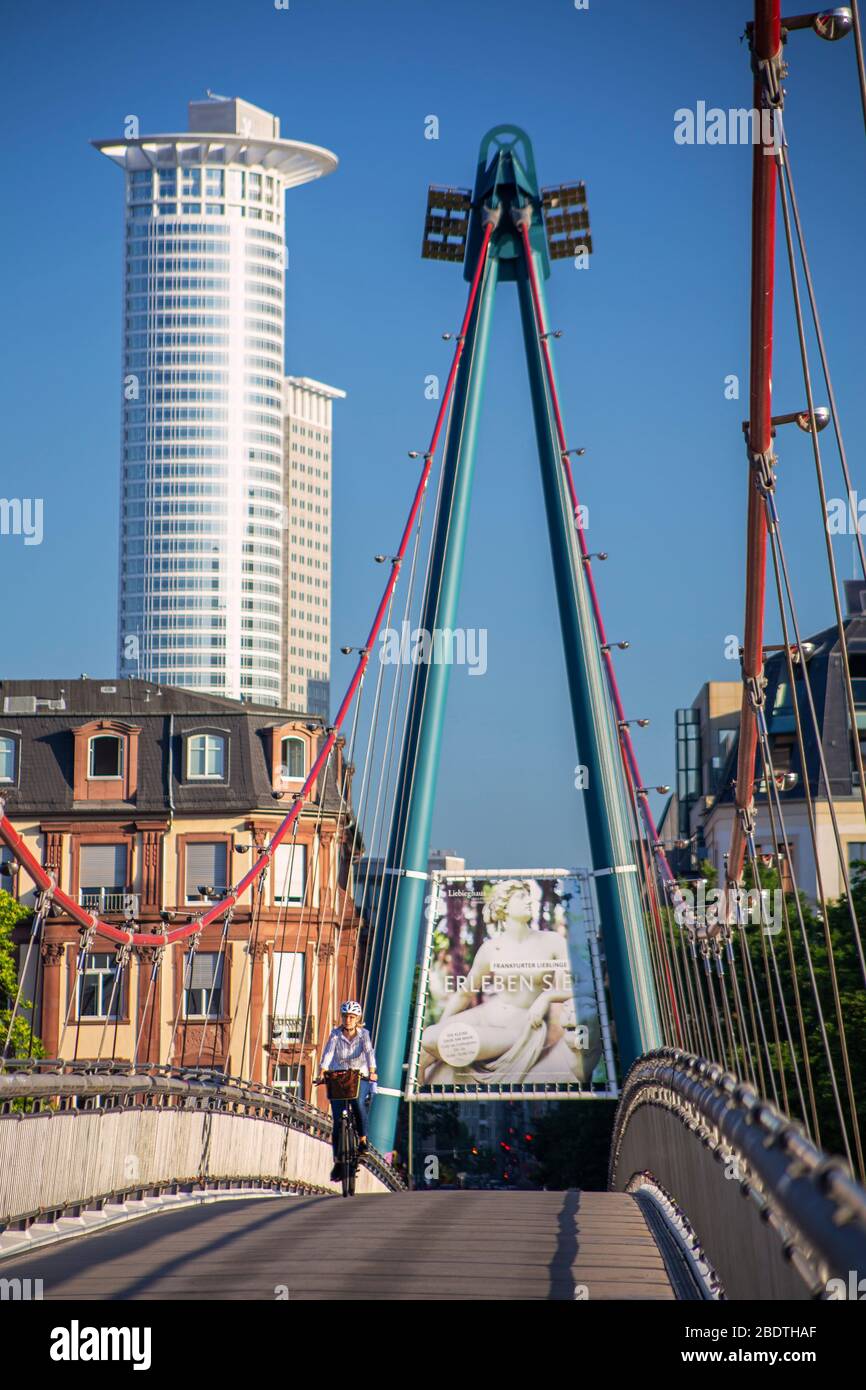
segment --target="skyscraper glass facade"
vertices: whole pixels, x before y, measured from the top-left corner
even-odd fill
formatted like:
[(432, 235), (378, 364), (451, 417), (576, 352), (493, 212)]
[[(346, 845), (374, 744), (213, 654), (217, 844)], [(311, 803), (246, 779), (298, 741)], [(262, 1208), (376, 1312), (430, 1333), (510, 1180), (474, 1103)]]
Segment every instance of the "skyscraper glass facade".
[(288, 603), (283, 428), (285, 232), (284, 190), (333, 170), (337, 160), (325, 150), (279, 139), (278, 119), (242, 101), (217, 100), (190, 104), (190, 133), (102, 142), (97, 146), (124, 167), (126, 183), (119, 641), (119, 673), (275, 705), (286, 701), (285, 630)]

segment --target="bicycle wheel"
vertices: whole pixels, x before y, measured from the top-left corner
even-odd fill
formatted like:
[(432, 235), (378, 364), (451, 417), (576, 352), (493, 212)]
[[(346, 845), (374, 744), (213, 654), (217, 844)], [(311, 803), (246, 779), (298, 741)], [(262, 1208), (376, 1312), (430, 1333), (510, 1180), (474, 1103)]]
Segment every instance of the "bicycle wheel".
[(359, 1145), (353, 1115), (347, 1106), (342, 1115), (340, 1148), (342, 1161), (342, 1172), (341, 1172), (343, 1196), (354, 1195), (355, 1185), (355, 1174), (357, 1165)]

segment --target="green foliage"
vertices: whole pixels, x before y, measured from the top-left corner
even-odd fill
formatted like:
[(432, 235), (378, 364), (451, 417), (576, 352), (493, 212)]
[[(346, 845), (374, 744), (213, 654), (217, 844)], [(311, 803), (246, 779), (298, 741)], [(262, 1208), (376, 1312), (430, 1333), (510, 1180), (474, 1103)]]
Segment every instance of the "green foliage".
[[(804, 894), (789, 894), (778, 900), (772, 896), (780, 890), (780, 877), (775, 868), (760, 866), (758, 885), (749, 864), (744, 869), (744, 887), (768, 892), (771, 916), (774, 903), (784, 901), (785, 912), (778, 912), (779, 931), (762, 930), (757, 920), (747, 922), (741, 930), (733, 929), (735, 967), (759, 1090), (796, 1118), (807, 1121), (815, 1131), (808, 1085), (810, 1071), (817, 1125), (816, 1139), (829, 1152), (844, 1153), (843, 1126), (833, 1088), (834, 1072), (848, 1136), (854, 1132), (844, 1064), (843, 1031), (851, 1077), (856, 1119), (862, 1130), (866, 1123), (866, 991), (847, 897), (828, 904), (826, 925)], [(853, 869), (851, 906), (858, 923), (866, 923), (866, 863)], [(762, 1046), (756, 1046), (749, 1004), (753, 978), (773, 1064), (770, 1070)], [(748, 1074), (745, 1046), (738, 1035), (738, 1058), (741, 1074)], [(712, 1006), (701, 970), (700, 975), (708, 1017), (712, 1021)], [(834, 964), (842, 1021), (840, 1028), (833, 978)], [(681, 951), (679, 927), (672, 923), (672, 939)], [(702, 866), (711, 888), (711, 868)], [(798, 994), (803, 1023), (801, 1031), (797, 1009)], [(751, 964), (747, 971), (744, 944)]]
[[(32, 910), (21, 906), (6, 890), (0, 890), (0, 1048), (6, 1043), (13, 1007), (19, 984), (16, 965), (16, 948), (12, 940), (12, 932), (18, 926), (29, 923), (33, 915)], [(22, 999), (7, 1047), (7, 1055), (12, 1057), (45, 1056), (45, 1051), (41, 1041), (35, 1037), (31, 1040), (31, 1025), (28, 1017), (22, 1017), (22, 1012), (32, 1008), (30, 1001)]]

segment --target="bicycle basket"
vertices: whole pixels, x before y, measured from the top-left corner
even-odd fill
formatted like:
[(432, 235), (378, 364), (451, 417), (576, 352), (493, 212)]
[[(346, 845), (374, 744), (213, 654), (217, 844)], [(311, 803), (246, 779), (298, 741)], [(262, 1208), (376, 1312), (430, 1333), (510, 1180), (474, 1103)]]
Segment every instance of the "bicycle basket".
[(361, 1073), (355, 1069), (337, 1072), (332, 1072), (326, 1078), (326, 1086), (328, 1100), (355, 1100), (358, 1096), (360, 1087)]

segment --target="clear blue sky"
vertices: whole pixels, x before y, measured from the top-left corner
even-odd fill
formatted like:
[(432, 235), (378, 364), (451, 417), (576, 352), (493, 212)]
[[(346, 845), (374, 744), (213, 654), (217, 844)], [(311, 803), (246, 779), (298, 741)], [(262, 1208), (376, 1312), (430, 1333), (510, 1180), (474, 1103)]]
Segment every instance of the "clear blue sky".
[[(371, 555), (394, 548), (415, 477), (405, 450), (426, 446), (436, 405), (424, 399), (424, 377), (448, 368), (440, 333), (458, 326), (465, 288), (458, 268), (418, 258), (428, 183), (471, 184), (479, 139), (492, 124), (515, 121), (532, 135), (541, 183), (585, 179), (596, 251), (588, 273), (556, 265), (548, 292), (553, 323), (565, 330), (556, 357), (570, 442), (588, 447), (577, 481), (589, 509), (591, 546), (611, 553), (598, 575), (610, 634), (633, 642), (617, 659), (628, 712), (652, 718), (637, 747), (648, 782), (673, 780), (673, 709), (690, 702), (705, 679), (737, 676), (722, 652), (726, 634), (741, 634), (746, 467), (739, 426), (746, 412), (750, 149), (677, 146), (672, 138), (677, 107), (750, 105), (749, 55), (741, 42), (748, 0), (686, 6), (673, 0), (592, 0), (586, 12), (563, 0), (292, 0), (287, 12), (264, 0), (47, 4), (7, 8), (2, 61), (7, 182), (1, 238), (5, 366), (0, 381), (4, 435), (3, 495), (44, 498), (45, 542), (37, 548), (0, 536), (3, 674), (17, 677), (115, 673), (120, 367), (122, 175), (87, 142), (120, 134), (126, 114), (138, 115), (143, 134), (186, 128), (186, 102), (210, 89), (244, 97), (280, 115), (284, 135), (330, 146), (342, 161), (336, 175), (288, 195), (288, 370), (334, 383), (349, 393), (336, 408), (334, 646), (362, 639), (383, 577)], [(460, 622), (489, 630), (489, 673), (482, 679), (454, 672), (434, 837), (478, 864), (580, 863), (587, 858), (567, 697), (514, 291), (500, 291)], [(824, 44), (805, 32), (789, 43), (787, 127), (854, 476), (862, 477), (864, 285), (858, 270), (866, 205), (866, 148), (857, 99), (853, 43)], [(779, 496), (806, 630), (831, 621), (809, 440), (785, 436)], [(776, 410), (799, 407), (803, 394), (785, 280), (777, 314)], [(740, 374), (742, 400), (724, 400), (726, 374)], [(348, 662), (336, 652), (332, 680), (338, 698)], [(426, 116), (440, 119), (439, 141), (424, 139)], [(851, 574), (851, 541), (841, 542), (840, 562)]]

